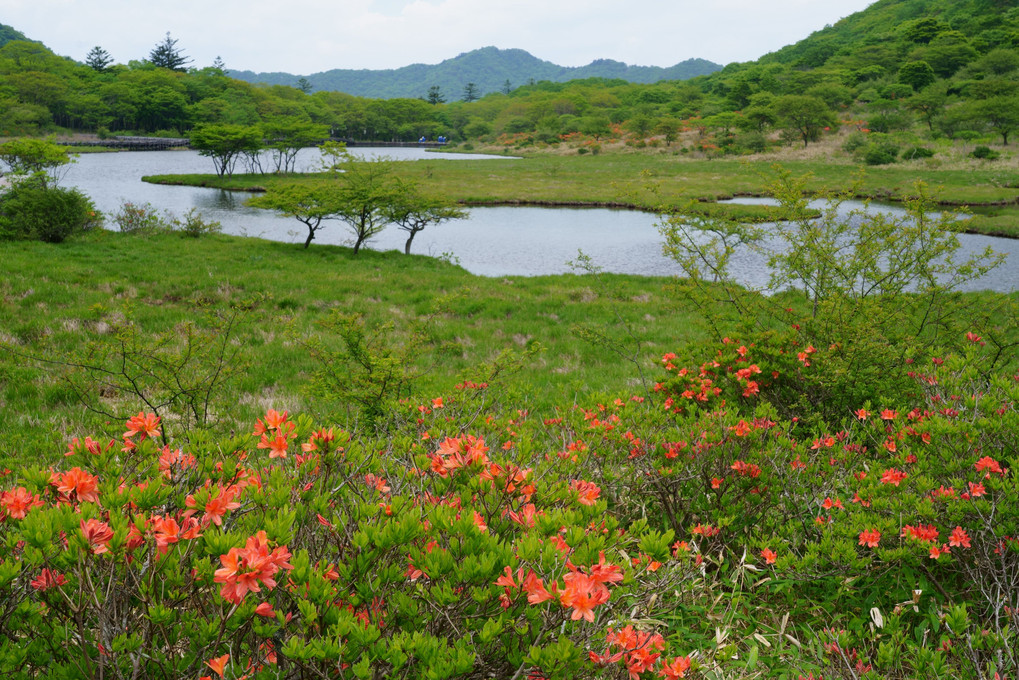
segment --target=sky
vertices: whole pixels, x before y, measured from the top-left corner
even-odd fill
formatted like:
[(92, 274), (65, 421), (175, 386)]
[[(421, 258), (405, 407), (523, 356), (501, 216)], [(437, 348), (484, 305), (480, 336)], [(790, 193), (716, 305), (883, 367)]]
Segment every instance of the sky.
[(210, 66), (218, 55), (230, 70), (282, 71), (304, 76), (332, 69), (389, 69), (416, 63), (434, 64), (480, 47), (517, 48), (562, 66), (582, 66), (602, 57), (636, 65), (667, 67), (690, 58), (701, 58), (722, 64), (753, 60), (869, 6), (871, 0), (247, 0), (0, 0), (0, 21), (45, 44), (56, 53), (82, 61), (93, 46), (105, 48), (118, 64), (144, 58), (169, 32), (195, 67)]

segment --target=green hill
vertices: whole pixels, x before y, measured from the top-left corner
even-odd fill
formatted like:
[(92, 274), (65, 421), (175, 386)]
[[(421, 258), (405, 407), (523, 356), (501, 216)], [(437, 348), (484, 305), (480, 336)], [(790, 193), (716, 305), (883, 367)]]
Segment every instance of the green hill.
[(837, 82), (851, 88), (868, 81), (901, 81), (900, 72), (908, 64), (927, 63), (935, 76), (931, 82), (913, 81), (921, 89), (935, 80), (956, 79), (980, 79), (1005, 75), (1015, 70), (1006, 67), (1019, 45), (1019, 8), (1014, 0), (880, 0), (869, 7), (811, 34), (807, 38), (751, 62), (729, 65), (715, 76), (714, 82), (732, 82), (739, 77), (774, 93), (802, 89), (824, 82)]
[[(538, 81), (562, 82), (593, 77), (619, 79), (635, 83), (651, 83), (663, 80), (683, 80), (717, 71), (721, 66), (702, 59), (691, 59), (667, 68), (651, 66), (633, 66), (607, 59), (596, 60), (583, 67), (565, 67), (537, 58), (523, 50), (486, 47), (468, 52), (434, 65), (415, 64), (397, 69), (379, 70), (358, 70), (336, 69), (304, 76), (314, 90), (343, 92), (358, 96), (381, 98), (424, 97), (432, 86), (437, 86), (446, 99), (451, 100), (459, 97), (468, 81), (474, 83), (482, 95)], [(230, 71), (231, 76), (247, 82), (294, 86), (301, 76), (282, 72), (256, 73), (249, 71)]]
[(24, 34), (9, 26), (4, 24), (0, 24), (0, 47), (12, 41), (23, 41), (28, 40)]

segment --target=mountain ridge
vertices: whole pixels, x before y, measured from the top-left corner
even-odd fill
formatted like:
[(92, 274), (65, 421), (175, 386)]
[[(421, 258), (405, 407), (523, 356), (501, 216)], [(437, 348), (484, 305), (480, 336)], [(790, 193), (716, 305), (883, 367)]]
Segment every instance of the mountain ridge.
[(703, 59), (689, 59), (668, 67), (630, 65), (610, 59), (597, 59), (584, 66), (568, 67), (540, 59), (521, 49), (504, 49), (488, 46), (460, 54), (436, 64), (417, 63), (394, 69), (333, 69), (302, 76), (283, 72), (256, 72), (244, 70), (228, 70), (230, 76), (247, 82), (295, 86), (303, 76), (314, 90), (331, 90), (364, 97), (389, 98), (422, 98), (427, 96), (429, 89), (436, 86), (447, 101), (459, 98), (468, 83), (473, 83), (481, 95), (505, 89), (507, 85), (512, 88), (534, 81), (547, 80), (557, 82), (595, 77), (625, 80), (636, 83), (651, 83), (663, 80), (683, 80), (719, 71), (723, 66)]

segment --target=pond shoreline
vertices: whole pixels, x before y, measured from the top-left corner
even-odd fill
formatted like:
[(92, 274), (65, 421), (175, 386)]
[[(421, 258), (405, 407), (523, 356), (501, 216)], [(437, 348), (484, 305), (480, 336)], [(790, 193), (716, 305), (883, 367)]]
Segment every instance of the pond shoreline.
[[(492, 199), (462, 199), (455, 202), (466, 207), (532, 207), (628, 210), (655, 214), (655, 210), (637, 203), (618, 201), (534, 199), (513, 199), (496, 198)], [(153, 175), (141, 177), (141, 181), (158, 185), (206, 188), (241, 193), (265, 193), (269, 187), (256, 184), (237, 186), (224, 184), (232, 179), (209, 175)], [(718, 194), (712, 197), (699, 197), (691, 200), (701, 204), (725, 205), (721, 202), (742, 198), (774, 198), (765, 192), (738, 191)], [(940, 208), (981, 208), (1019, 206), (1019, 200), (1007, 201), (993, 201), (964, 204), (960, 202), (940, 200), (933, 203)], [(849, 195), (849, 199), (872, 202), (903, 204), (908, 198), (889, 193), (876, 195), (863, 192), (857, 192)], [(1019, 239), (1019, 232), (1011, 232), (990, 228), (965, 228), (959, 233), (997, 237), (1013, 240)], [(265, 175), (276, 179), (297, 178), (299, 182), (307, 173), (299, 173), (295, 175)], [(775, 221), (773, 215), (760, 218), (752, 218), (747, 221)], [(815, 199), (820, 195), (807, 192), (803, 197)]]

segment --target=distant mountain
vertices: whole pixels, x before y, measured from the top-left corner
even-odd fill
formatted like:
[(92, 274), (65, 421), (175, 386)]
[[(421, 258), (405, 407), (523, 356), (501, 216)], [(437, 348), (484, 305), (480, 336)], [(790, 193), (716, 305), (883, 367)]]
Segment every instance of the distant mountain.
[[(425, 97), (431, 87), (438, 86), (446, 100), (459, 99), (467, 82), (474, 82), (481, 95), (502, 90), (508, 85), (513, 88), (535, 81), (545, 80), (558, 82), (595, 77), (619, 79), (637, 83), (651, 83), (663, 80), (683, 80), (712, 73), (721, 69), (720, 65), (701, 59), (690, 59), (667, 68), (652, 66), (632, 66), (614, 60), (600, 59), (581, 67), (565, 67), (540, 59), (521, 49), (503, 49), (486, 47), (464, 53), (435, 65), (415, 64), (397, 69), (377, 70), (359, 70), (337, 69), (304, 76), (314, 90), (339, 91), (358, 96), (378, 98)], [(301, 76), (280, 72), (262, 73), (230, 70), (230, 76), (247, 82), (294, 86)]]
[(28, 40), (25, 35), (13, 28), (4, 24), (0, 24), (0, 47), (7, 44), (9, 42), (18, 40), (23, 41)]

